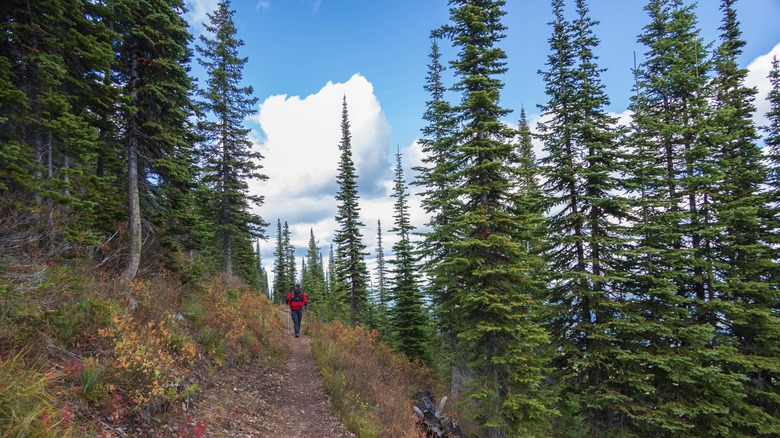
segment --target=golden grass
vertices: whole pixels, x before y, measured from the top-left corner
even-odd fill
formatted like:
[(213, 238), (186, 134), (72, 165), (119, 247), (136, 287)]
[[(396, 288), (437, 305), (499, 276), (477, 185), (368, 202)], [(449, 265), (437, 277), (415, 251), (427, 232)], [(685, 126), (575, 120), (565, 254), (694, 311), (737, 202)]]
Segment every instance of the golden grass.
[(362, 327), (350, 327), (337, 322), (326, 324), (310, 323), (313, 354), (322, 372), (326, 389), (331, 396), (334, 408), (351, 431), (361, 437), (413, 437), (420, 436), (415, 426), (412, 404), (415, 394), (420, 391), (427, 390), (440, 396), (447, 393), (446, 388), (439, 381), (433, 371), (409, 360), (403, 355), (393, 352), (391, 348), (377, 340), (378, 333)]

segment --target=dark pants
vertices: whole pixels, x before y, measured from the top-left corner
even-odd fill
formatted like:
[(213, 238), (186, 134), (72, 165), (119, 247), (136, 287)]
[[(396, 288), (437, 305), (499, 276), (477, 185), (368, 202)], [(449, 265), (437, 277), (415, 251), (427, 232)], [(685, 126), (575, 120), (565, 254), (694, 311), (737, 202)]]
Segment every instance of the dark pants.
[(292, 319), (294, 323), (294, 331), (296, 335), (300, 335), (300, 325), (302, 317), (303, 310), (301, 309), (297, 309), (299, 310), (291, 310), (291, 313)]

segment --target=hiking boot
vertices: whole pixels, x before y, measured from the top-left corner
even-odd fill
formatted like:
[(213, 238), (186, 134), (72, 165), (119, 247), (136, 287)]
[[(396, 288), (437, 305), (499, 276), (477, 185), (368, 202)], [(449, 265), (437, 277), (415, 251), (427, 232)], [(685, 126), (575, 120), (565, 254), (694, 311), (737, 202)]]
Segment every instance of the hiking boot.
[(295, 335), (296, 338), (300, 336), (299, 335), (297, 332)]

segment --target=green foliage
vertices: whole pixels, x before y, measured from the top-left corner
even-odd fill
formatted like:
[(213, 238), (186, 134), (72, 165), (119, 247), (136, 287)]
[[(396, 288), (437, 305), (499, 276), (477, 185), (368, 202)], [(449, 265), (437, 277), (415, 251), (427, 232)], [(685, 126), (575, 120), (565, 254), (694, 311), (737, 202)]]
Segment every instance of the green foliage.
[(107, 368), (99, 363), (97, 359), (92, 358), (84, 361), (81, 371), (76, 379), (76, 382), (79, 394), (85, 399), (94, 403), (101, 399), (107, 395), (108, 389), (105, 383), (107, 379), (105, 379)]
[(84, 296), (71, 307), (64, 307), (53, 312), (52, 319), (52, 324), (61, 342), (65, 345), (73, 345), (78, 342), (82, 342), (84, 338), (93, 335), (98, 328), (106, 328), (111, 322), (113, 318), (120, 311), (119, 306), (115, 302), (98, 298)]
[(397, 234), (398, 240), (393, 246), (393, 251), (395, 258), (391, 261), (393, 277), (391, 290), (393, 305), (390, 309), (391, 332), (394, 345), (411, 359), (430, 364), (433, 359), (430, 353), (429, 323), (427, 314), (423, 304), (423, 298), (419, 283), (413, 245), (410, 239), (414, 228), (410, 222), (407, 187), (404, 179), (401, 156), (397, 151), (393, 195), (395, 199), (394, 208), (394, 227), (389, 231)]
[(521, 179), (516, 148), (510, 141), (515, 133), (499, 120), (509, 112), (498, 104), (502, 84), (499, 76), (506, 72), (505, 52), (496, 46), (506, 31), (501, 19), (505, 14), (503, 1), (452, 1), (450, 5), (450, 24), (441, 29), (460, 50), (456, 59), (450, 62), (457, 80), (453, 89), (461, 94), (461, 101), (453, 110), (460, 126), (444, 145), (450, 148), (448, 155), (458, 165), (451, 169), (451, 193), (446, 200), (457, 198), (462, 202), (442, 230), (451, 232), (452, 240), (447, 242), (437, 287), (446, 287), (449, 314), (457, 337), (457, 354), (466, 361), (467, 380), (463, 389), (476, 406), (478, 419), (492, 435), (535, 433), (546, 424), (552, 399), (542, 383), (547, 371), (544, 350), (548, 334), (535, 322), (537, 301), (543, 286), (538, 277), (540, 258), (529, 252), (526, 240), (538, 225), (528, 217), (521, 221), (512, 214), (522, 195), (513, 189)]
[[(251, 279), (258, 275), (251, 248), (251, 239), (262, 237), (267, 223), (251, 211), (252, 205), (262, 205), (263, 196), (250, 194), (247, 181), (251, 179), (266, 180), (266, 176), (259, 173), (261, 154), (253, 151), (248, 137), (249, 129), (243, 127), (244, 119), (253, 112), (257, 98), (252, 97), (253, 87), (240, 87), (242, 71), (247, 59), (238, 56), (238, 51), (244, 42), (237, 38), (230, 1), (218, 2), (217, 10), (209, 15), (209, 23), (204, 27), (213, 37), (201, 36), (198, 51), (201, 56), (199, 60), (208, 76), (206, 89), (200, 92), (203, 99), (200, 104), (204, 116), (199, 123), (203, 138), (201, 152), (204, 162), (202, 182), (211, 188), (211, 199), (207, 203), (209, 210), (204, 214), (215, 219), (215, 231), (225, 272), (232, 277), (234, 260), (242, 262), (242, 278)], [(250, 251), (245, 250), (248, 244)]]
[(57, 410), (55, 403), (55, 396), (52, 392), (51, 387), (55, 378), (54, 373), (45, 373), (40, 368), (25, 362), (27, 352), (23, 350), (7, 360), (0, 358), (0, 401), (0, 437), (54, 436), (63, 437), (74, 436), (69, 427), (69, 423), (72, 415), (68, 409), (63, 412)]
[(363, 236), (359, 228), (365, 226), (360, 219), (360, 212), (356, 170), (352, 156), (350, 126), (348, 116), (346, 96), (344, 96), (342, 106), (341, 137), (339, 145), (340, 155), (337, 178), (339, 190), (335, 197), (338, 203), (336, 221), (339, 226), (334, 235), (333, 242), (336, 246), (334, 267), (336, 272), (330, 272), (335, 278), (336, 285), (333, 291), (334, 295), (345, 301), (349, 308), (349, 321), (353, 324), (360, 322), (368, 303), (367, 291), (368, 279), (368, 273), (365, 261), (365, 245), (362, 240)]

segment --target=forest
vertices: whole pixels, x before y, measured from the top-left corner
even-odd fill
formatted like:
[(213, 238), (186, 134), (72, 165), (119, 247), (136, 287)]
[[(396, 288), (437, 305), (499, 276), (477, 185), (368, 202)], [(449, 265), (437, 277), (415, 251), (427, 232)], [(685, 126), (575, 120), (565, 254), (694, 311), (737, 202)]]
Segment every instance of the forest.
[[(277, 306), (297, 282), (309, 295), (317, 333), (344, 333), (387, 348), (395, 367), (423, 373), (451, 396), (469, 434), (490, 437), (763, 437), (780, 436), (780, 61), (773, 59), (768, 96), (745, 84), (748, 71), (737, 62), (745, 44), (733, 0), (720, 0), (719, 41), (702, 40), (693, 1), (646, 0), (647, 25), (636, 33), (646, 52), (634, 70), (629, 123), (623, 124), (606, 109), (610, 101), (600, 77), (598, 23), (590, 14), (587, 0), (552, 0), (548, 60), (540, 69), (547, 100), (533, 130), (523, 109), (516, 124), (505, 120), (512, 111), (499, 103), (507, 56), (501, 44), (507, 30), (504, 0), (450, 0), (448, 23), (431, 23), (422, 131), (423, 164), (405, 176), (400, 151), (395, 154), (392, 219), (377, 222), (376, 271), (369, 273), (349, 114), (349, 95), (343, 99), (336, 175), (337, 228), (330, 248), (321, 248), (312, 230), (304, 259), (296, 260), (286, 218), (261, 218), (263, 195), (249, 190), (249, 180), (268, 180), (244, 122), (259, 101), (243, 76), (245, 63), (229, 0), (222, 0), (209, 16), (206, 35), (196, 40), (188, 30), (183, 0), (5, 0), (0, 7), (0, 429), (0, 436), (103, 436), (120, 425), (147, 420), (196, 399), (210, 377), (243, 363), (277, 368), (287, 353)], [(418, 188), (428, 223), (416, 230), (410, 220), (410, 187)], [(755, 124), (756, 99), (769, 102), (768, 126)], [(374, 424), (357, 436), (404, 436)], [(274, 255), (260, 254), (258, 239), (276, 241)], [(193, 62), (202, 67), (208, 78), (199, 86), (191, 75)], [(362, 398), (361, 409), (380, 412), (380, 403)], [(383, 247), (383, 227), (394, 236), (391, 248)], [(537, 158), (532, 143), (541, 142), (544, 154)]]

